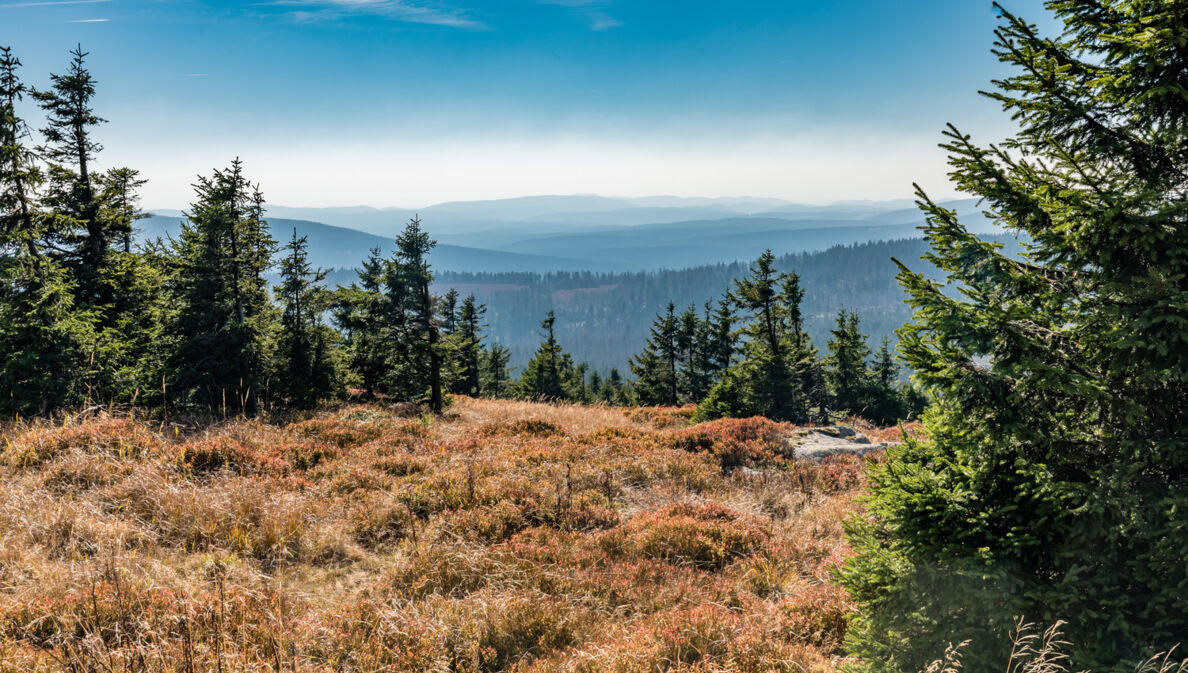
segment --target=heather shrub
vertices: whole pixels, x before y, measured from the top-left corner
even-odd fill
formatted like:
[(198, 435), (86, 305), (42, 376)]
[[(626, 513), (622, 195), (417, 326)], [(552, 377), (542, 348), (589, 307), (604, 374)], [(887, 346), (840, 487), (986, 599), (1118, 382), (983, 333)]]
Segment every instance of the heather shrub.
[(493, 505), (451, 512), (443, 517), (442, 526), (460, 538), (490, 543), (501, 542), (528, 526), (528, 521), (522, 508), (511, 502), (501, 502)]
[(346, 418), (324, 417), (319, 417), (291, 426), (290, 431), (301, 437), (305, 437), (329, 443), (341, 449), (347, 449), (362, 445), (383, 436), (387, 430), (384, 426), (376, 423), (369, 423), (350, 420)]
[(557, 425), (542, 419), (531, 418), (512, 421), (504, 421), (487, 423), (480, 427), (478, 431), (481, 436), (491, 437), (525, 435), (537, 437), (546, 437), (564, 434), (563, 430)]
[(374, 547), (399, 541), (413, 534), (415, 523), (413, 514), (406, 504), (386, 494), (378, 494), (361, 499), (352, 505), (348, 513), (348, 519), (351, 531), (356, 541), (368, 547)]
[(855, 488), (863, 484), (869, 463), (879, 464), (885, 459), (885, 455), (881, 450), (860, 456), (845, 454), (824, 457), (818, 460), (806, 461), (796, 461), (789, 471), (794, 487), (803, 492), (815, 494), (830, 494)]
[(483, 552), (481, 546), (463, 542), (447, 545), (438, 545), (430, 555), (417, 550), (397, 556), (385, 574), (381, 584), (393, 594), (408, 600), (416, 600), (435, 595), (459, 598), (484, 588), (492, 581), (504, 575), (506, 570), (497, 559)]
[(429, 468), (430, 464), (427, 458), (405, 454), (397, 454), (382, 457), (372, 463), (372, 467), (395, 477), (404, 477), (423, 472)]
[(190, 552), (226, 548), (273, 564), (305, 556), (323, 557), (327, 550), (320, 549), (310, 523), (316, 516), (316, 509), (308, 499), (298, 495), (269, 489), (266, 482), (242, 477), (229, 478), (216, 484), (198, 485), (171, 479), (164, 473), (148, 473), (130, 478), (118, 485), (110, 505), (132, 512), (165, 543), (177, 545)]
[(19, 425), (4, 431), (1, 438), (5, 446), (0, 454), (0, 464), (29, 467), (39, 465), (69, 451), (132, 458), (144, 456), (158, 448), (163, 442), (143, 425), (129, 419), (101, 417), (57, 426), (40, 425), (26, 426)]
[(854, 604), (842, 588), (835, 585), (823, 583), (813, 583), (789, 594), (778, 605), (781, 635), (787, 640), (817, 647), (823, 652), (830, 653), (840, 650), (846, 631), (848, 619), (856, 612)]
[(634, 422), (647, 425), (659, 429), (667, 429), (682, 428), (689, 425), (696, 411), (696, 406), (691, 404), (680, 407), (640, 407), (628, 414), (628, 418)]
[(257, 474), (267, 472), (284, 473), (292, 467), (280, 454), (279, 447), (272, 445), (266, 445), (225, 435), (215, 435), (183, 443), (177, 450), (179, 463), (195, 474), (202, 475), (222, 470), (227, 470), (241, 474)]
[(112, 484), (129, 474), (134, 468), (135, 462), (116, 459), (105, 455), (95, 455), (75, 449), (60, 455), (44, 467), (41, 483), (46, 489), (56, 493), (77, 493)]
[(714, 570), (757, 550), (767, 541), (767, 534), (757, 523), (721, 505), (705, 504), (675, 504), (655, 512), (638, 515), (621, 528), (610, 531), (601, 537), (600, 544), (609, 554), (627, 554), (659, 559), (678, 564), (689, 564), (698, 568)]
[(673, 448), (693, 452), (706, 452), (715, 457), (723, 470), (728, 471), (738, 467), (759, 467), (786, 464), (784, 453), (786, 447), (783, 437), (790, 427), (759, 417), (743, 419), (724, 418), (705, 422), (671, 434)]

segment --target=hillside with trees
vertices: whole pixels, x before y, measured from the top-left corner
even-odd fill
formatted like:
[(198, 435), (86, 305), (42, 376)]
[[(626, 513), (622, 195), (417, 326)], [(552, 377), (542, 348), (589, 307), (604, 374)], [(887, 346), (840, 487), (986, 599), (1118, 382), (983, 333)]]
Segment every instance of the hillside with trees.
[[(556, 313), (558, 338), (602, 374), (615, 367), (624, 372), (629, 358), (646, 338), (652, 318), (672, 303), (680, 313), (692, 306), (701, 311), (706, 301), (715, 301), (746, 273), (750, 261), (685, 269), (627, 273), (480, 273), (440, 272), (435, 279), (440, 292), (452, 287), (463, 294), (473, 294), (488, 306), (489, 334), (512, 352), (512, 365), (522, 366), (537, 346), (533, 328), (547, 310)], [(942, 273), (928, 263), (916, 263), (929, 248), (922, 238), (838, 246), (817, 253), (777, 254), (772, 266), (780, 272), (795, 271), (805, 292), (802, 305), (804, 329), (816, 345), (824, 346), (838, 310), (857, 311), (874, 345), (887, 338), (897, 341), (894, 331), (912, 316), (903, 290), (895, 281), (895, 259), (910, 261), (930, 278), (939, 279)], [(1013, 255), (1021, 249), (1011, 235), (987, 237)], [(350, 272), (336, 271), (329, 276), (328, 283), (349, 282)]]
[[(24, 84), (17, 56), (0, 46), (0, 673), (257, 671), (693, 673), (981, 673), (1184, 673), (1188, 609), (1188, 7), (1177, 0), (1047, 0), (1060, 31), (1050, 35), (998, 4), (994, 54), (1011, 71), (985, 92), (1016, 124), (1004, 142), (986, 145), (950, 124), (943, 134), (953, 185), (973, 199), (951, 209), (917, 187), (924, 239), (857, 244), (673, 271), (442, 272), (433, 267), (437, 241), (416, 213), (402, 221), (390, 247), (376, 246), (348, 272), (321, 269), (297, 224), (273, 231), (262, 189), (237, 157), (195, 178), (192, 201), (169, 238), (138, 239), (140, 172), (103, 165), (95, 82), (81, 46), (41, 87)], [(505, 211), (551, 219), (562, 196), (503, 201)], [(582, 197), (589, 210), (569, 213), (598, 228), (626, 202)], [(697, 202), (714, 213), (730, 206), (776, 213), (793, 205), (743, 200)], [(676, 207), (662, 198), (629, 204), (653, 214)], [(483, 206), (459, 201), (438, 210), (470, 217)], [(897, 226), (899, 212), (874, 211), (869, 221)], [(615, 238), (586, 230), (581, 246)]]

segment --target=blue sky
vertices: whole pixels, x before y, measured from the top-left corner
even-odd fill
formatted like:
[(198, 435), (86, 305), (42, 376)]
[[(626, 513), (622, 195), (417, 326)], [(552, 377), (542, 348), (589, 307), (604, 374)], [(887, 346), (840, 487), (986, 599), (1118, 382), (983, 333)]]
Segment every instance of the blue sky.
[[(100, 163), (138, 167), (150, 180), (144, 202), (153, 207), (178, 207), (188, 202), (192, 177), (239, 155), (271, 201), (291, 205), (417, 206), (445, 200), (581, 192), (615, 195), (767, 196), (812, 202), (909, 196), (912, 180), (943, 196), (950, 193), (936, 141), (948, 120), (989, 141), (1006, 134), (1010, 123), (994, 104), (975, 94), (1003, 70), (989, 52), (996, 17), (983, 0), (666, 2), (639, 0), (288, 0), (236, 3), (207, 0), (0, 0), (0, 43), (11, 46), (24, 63), (24, 80), (39, 86), (66, 64), (70, 47), (82, 43), (99, 84), (97, 111), (110, 121), (99, 134), (107, 148)], [(1050, 28), (1038, 0), (1007, 0), (1006, 6)]]

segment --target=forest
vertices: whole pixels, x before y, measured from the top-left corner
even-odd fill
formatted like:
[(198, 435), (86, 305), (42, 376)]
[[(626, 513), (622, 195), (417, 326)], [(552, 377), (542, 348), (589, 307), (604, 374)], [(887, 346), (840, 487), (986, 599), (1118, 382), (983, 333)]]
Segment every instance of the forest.
[[(473, 294), (487, 306), (488, 335), (509, 349), (513, 367), (526, 362), (536, 345), (536, 335), (530, 329), (546, 310), (556, 312), (558, 339), (604, 375), (613, 367), (624, 371), (627, 361), (645, 339), (650, 321), (671, 302), (682, 310), (717, 298), (746, 273), (749, 261), (676, 270), (628, 273), (560, 272), (548, 273), (464, 273), (448, 271), (437, 274), (434, 285), (441, 293), (453, 288), (463, 294)], [(857, 312), (872, 344), (879, 344), (885, 337), (897, 342), (894, 331), (910, 319), (911, 311), (904, 301), (906, 296), (895, 280), (894, 259), (899, 259), (933, 279), (941, 279), (942, 273), (922, 258), (929, 246), (920, 238), (836, 246), (818, 253), (777, 254), (773, 267), (780, 271), (796, 271), (805, 290), (803, 305), (805, 329), (815, 344), (825, 345), (839, 309)], [(1009, 252), (1018, 253), (1019, 245), (1010, 234), (982, 237), (1004, 245)], [(339, 269), (328, 276), (327, 283), (349, 282), (354, 272)]]

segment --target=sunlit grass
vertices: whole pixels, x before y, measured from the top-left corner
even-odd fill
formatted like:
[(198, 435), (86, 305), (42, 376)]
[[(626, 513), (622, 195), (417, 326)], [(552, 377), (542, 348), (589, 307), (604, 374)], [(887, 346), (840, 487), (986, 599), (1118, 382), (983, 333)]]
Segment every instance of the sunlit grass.
[(603, 671), (829, 671), (840, 662), (840, 643), (852, 605), (830, 581), (830, 569), (847, 555), (839, 521), (855, 508), (864, 466), (858, 459), (799, 465), (788, 457), (779, 438), (793, 427), (755, 419), (688, 426), (689, 408), (629, 409), (458, 398), (443, 417), (416, 416), (403, 407), (352, 405), (283, 424), (238, 420), (180, 430), (103, 416), (53, 423), (16, 423), (3, 428), (0, 463), (0, 671), (112, 670)]

